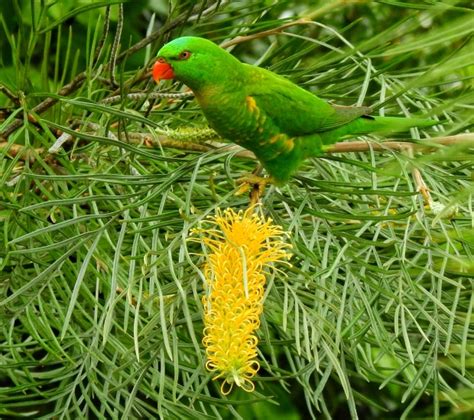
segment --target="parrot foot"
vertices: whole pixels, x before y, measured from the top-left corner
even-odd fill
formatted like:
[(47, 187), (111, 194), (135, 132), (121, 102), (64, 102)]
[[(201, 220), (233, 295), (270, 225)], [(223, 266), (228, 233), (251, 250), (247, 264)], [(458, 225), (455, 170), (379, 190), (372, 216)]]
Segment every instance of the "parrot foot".
[(236, 180), (237, 185), (239, 186), (235, 194), (236, 195), (241, 195), (249, 191), (251, 205), (255, 204), (260, 201), (260, 197), (264, 192), (266, 185), (273, 183), (273, 179), (269, 177), (262, 177), (255, 174), (248, 174)]

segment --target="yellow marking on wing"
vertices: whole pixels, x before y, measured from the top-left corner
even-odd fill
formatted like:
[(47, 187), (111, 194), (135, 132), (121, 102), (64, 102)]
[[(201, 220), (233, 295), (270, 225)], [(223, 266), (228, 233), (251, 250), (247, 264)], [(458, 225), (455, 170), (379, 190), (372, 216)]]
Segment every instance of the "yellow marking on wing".
[(284, 144), (286, 151), (286, 152), (290, 152), (294, 147), (294, 138), (290, 138), (286, 140), (285, 140)]
[(273, 136), (269, 139), (269, 143), (272, 144), (278, 141), (282, 136), (281, 132), (280, 134), (278, 134)]
[(257, 109), (258, 109), (257, 106), (255, 99), (251, 96), (247, 96), (246, 99), (247, 106), (250, 111), (253, 112)]

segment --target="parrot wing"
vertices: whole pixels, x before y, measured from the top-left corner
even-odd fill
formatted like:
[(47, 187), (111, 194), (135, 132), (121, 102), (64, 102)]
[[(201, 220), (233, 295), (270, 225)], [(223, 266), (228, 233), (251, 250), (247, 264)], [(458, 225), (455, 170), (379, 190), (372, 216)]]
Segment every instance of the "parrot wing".
[(247, 95), (254, 99), (257, 107), (278, 127), (280, 131), (291, 136), (301, 136), (331, 130), (344, 125), (362, 116), (370, 113), (370, 107), (356, 107), (334, 106), (280, 76), (261, 68), (247, 65), (250, 69), (245, 90)]

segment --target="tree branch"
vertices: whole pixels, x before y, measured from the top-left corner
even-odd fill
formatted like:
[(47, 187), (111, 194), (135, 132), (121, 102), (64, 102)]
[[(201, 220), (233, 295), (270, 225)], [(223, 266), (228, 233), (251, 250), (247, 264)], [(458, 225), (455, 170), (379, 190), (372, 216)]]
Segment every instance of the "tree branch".
[[(392, 151), (404, 151), (411, 150), (419, 152), (428, 152), (443, 146), (447, 147), (458, 145), (464, 145), (470, 147), (474, 147), (474, 133), (467, 133), (457, 135), (431, 138), (423, 140), (424, 143), (411, 143), (410, 140), (404, 141), (389, 140), (379, 143), (367, 141), (340, 142), (330, 146), (324, 152), (329, 154), (373, 151), (377, 152)], [(248, 159), (256, 159), (254, 153), (235, 144), (216, 141), (208, 141), (204, 143), (199, 143), (179, 140), (163, 135), (153, 135), (149, 133), (130, 132), (125, 135), (118, 137), (110, 131), (107, 136), (151, 148), (163, 147), (196, 152), (206, 152), (218, 149), (236, 153), (235, 156)], [(0, 150), (8, 148), (9, 154), (14, 155), (20, 153), (25, 146), (16, 144), (10, 145), (6, 142), (0, 142)], [(56, 153), (61, 146), (65, 143), (72, 140), (73, 136), (68, 134), (56, 148), (52, 147), (49, 153)], [(88, 122), (88, 126), (95, 131), (100, 129), (99, 125)], [(44, 152), (44, 149), (36, 149), (40, 153)]]
[(413, 143), (413, 140), (409, 139), (405, 141), (387, 140), (380, 143), (376, 143), (367, 141), (341, 142), (328, 147), (324, 152), (328, 153), (366, 152), (370, 150), (377, 151), (382, 151), (393, 150), (400, 151), (409, 149), (413, 149), (417, 151), (421, 151), (432, 150), (440, 146), (449, 146), (466, 144), (474, 146), (474, 133), (466, 133), (457, 135), (449, 136), (428, 138), (423, 140), (423, 143)]
[[(324, 152), (331, 154), (339, 153), (360, 152), (377, 151), (375, 152), (414, 150), (420, 152), (429, 151), (443, 146), (466, 145), (474, 147), (474, 133), (466, 133), (457, 135), (431, 138), (423, 140), (424, 144), (410, 142), (410, 138), (405, 141), (388, 140), (380, 143), (366, 141), (348, 141), (336, 143), (328, 147)], [(232, 151), (236, 151), (235, 156), (252, 159), (256, 159), (255, 155), (250, 151), (243, 148), (237, 145), (219, 142), (208, 142), (204, 144), (199, 144), (199, 146), (204, 147), (206, 151), (219, 148), (226, 148)], [(186, 150), (194, 150), (191, 142), (178, 142), (174, 139), (170, 144), (165, 136), (159, 136), (158, 138), (150, 140), (151, 144), (160, 144), (166, 147), (172, 144), (170, 147)], [(148, 133), (146, 136), (151, 137)]]
[[(431, 138), (424, 140), (425, 144), (417, 143), (413, 143), (409, 140), (405, 141), (388, 140), (380, 143), (366, 141), (340, 142), (328, 147), (324, 152), (330, 154), (341, 153), (374, 151), (378, 152), (391, 151), (399, 151), (412, 150), (420, 152), (426, 152), (444, 146), (465, 145), (474, 147), (474, 133), (468, 133), (451, 136), (439, 137)], [(181, 141), (162, 135), (154, 137), (148, 133), (128, 133), (129, 139), (139, 139), (148, 147), (155, 147), (159, 146), (192, 151), (207, 151), (224, 148), (230, 151), (236, 151), (235, 156), (251, 159), (256, 159), (254, 153), (239, 146), (234, 144), (224, 143), (216, 141), (203, 143), (203, 144), (186, 141)]]

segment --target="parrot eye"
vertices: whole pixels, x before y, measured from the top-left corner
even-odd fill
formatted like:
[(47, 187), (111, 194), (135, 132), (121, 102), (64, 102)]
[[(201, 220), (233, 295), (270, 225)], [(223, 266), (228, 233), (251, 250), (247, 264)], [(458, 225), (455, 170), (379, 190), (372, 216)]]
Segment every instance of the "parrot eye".
[(191, 57), (191, 52), (187, 51), (182, 51), (179, 55), (179, 60), (185, 60), (189, 59), (190, 55)]

